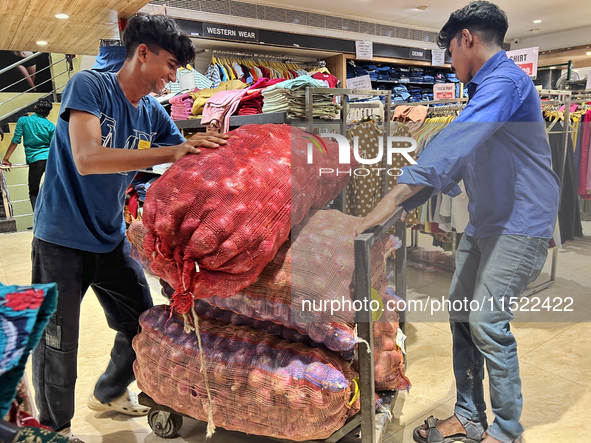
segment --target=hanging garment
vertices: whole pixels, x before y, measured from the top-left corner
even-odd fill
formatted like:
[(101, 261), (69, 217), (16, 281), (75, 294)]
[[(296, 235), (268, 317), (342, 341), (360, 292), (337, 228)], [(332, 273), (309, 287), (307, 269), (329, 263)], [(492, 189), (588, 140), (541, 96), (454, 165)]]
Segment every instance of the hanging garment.
[(209, 99), (205, 104), (201, 124), (208, 127), (208, 132), (221, 132), (225, 133), (229, 131), (230, 124), (230, 116), (234, 114), (240, 103), (241, 98), (248, 92), (244, 89), (239, 90), (231, 90), (218, 92)]
[(311, 77), (319, 81), (326, 83), (327, 87), (334, 88), (336, 88), (339, 82), (338, 78), (335, 76), (331, 74), (322, 73), (318, 72)]
[(582, 237), (583, 235), (580, 214), (580, 210), (577, 195), (577, 188), (575, 179), (574, 150), (572, 144), (572, 138), (568, 136), (568, 145), (566, 155), (566, 163), (564, 163), (564, 127), (563, 122), (559, 122), (554, 125), (552, 130), (548, 135), (550, 145), (552, 152), (552, 167), (555, 173), (560, 176), (562, 170), (563, 172), (561, 187), (561, 198), (558, 216), (560, 232), (562, 242), (570, 241), (574, 240), (575, 236)]
[(212, 83), (212, 86), (209, 88), (217, 88), (221, 82), (221, 78), (218, 70), (215, 64), (211, 64), (206, 72), (205, 77), (209, 79)]

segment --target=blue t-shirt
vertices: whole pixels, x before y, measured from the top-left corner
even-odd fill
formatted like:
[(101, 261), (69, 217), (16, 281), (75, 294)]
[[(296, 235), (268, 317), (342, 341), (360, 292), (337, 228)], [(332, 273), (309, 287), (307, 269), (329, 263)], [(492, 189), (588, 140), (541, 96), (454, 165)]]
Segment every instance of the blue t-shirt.
[(123, 213), (126, 189), (134, 177), (136, 172), (112, 174), (94, 174), (83, 176), (78, 173), (72, 154), (69, 133), (69, 117), (71, 109), (91, 113), (100, 119), (103, 147), (123, 149), (137, 149), (140, 143), (145, 147), (163, 146), (180, 144), (185, 140), (163, 108), (155, 99), (149, 96), (143, 97), (137, 108), (132, 105), (123, 93), (114, 74), (109, 72), (83, 71), (74, 75), (65, 88), (55, 135), (52, 141), (43, 184), (36, 207), (34, 223), (34, 235), (43, 241), (80, 250), (100, 253), (111, 252), (124, 239), (125, 229)]

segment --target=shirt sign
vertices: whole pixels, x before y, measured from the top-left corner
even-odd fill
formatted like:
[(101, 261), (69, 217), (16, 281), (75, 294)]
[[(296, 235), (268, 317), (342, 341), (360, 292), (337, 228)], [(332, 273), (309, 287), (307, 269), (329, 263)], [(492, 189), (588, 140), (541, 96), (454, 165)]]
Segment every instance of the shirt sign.
[(373, 42), (369, 41), (356, 41), (356, 59), (363, 60), (373, 60)]
[(531, 47), (533, 48), (528, 48), (511, 51), (506, 52), (507, 57), (511, 59), (529, 76), (535, 78), (537, 77), (538, 57), (539, 47)]
[[(372, 90), (371, 80), (369, 76), (370, 75), (360, 76), (361, 77), (350, 78), (346, 79), (346, 87), (349, 89), (368, 90)], [(349, 95), (349, 98), (356, 98), (363, 97), (362, 95)]]
[(444, 66), (445, 64), (445, 50), (441, 49), (433, 49), (431, 50), (432, 60), (432, 66)]
[(252, 42), (259, 42), (259, 31), (255, 29), (241, 27), (228, 25), (224, 25), (209, 23), (203, 23), (203, 37), (206, 37), (223, 40), (243, 41)]
[(454, 99), (456, 90), (454, 83), (447, 83), (443, 84), (435, 84), (433, 88), (434, 100), (449, 99)]

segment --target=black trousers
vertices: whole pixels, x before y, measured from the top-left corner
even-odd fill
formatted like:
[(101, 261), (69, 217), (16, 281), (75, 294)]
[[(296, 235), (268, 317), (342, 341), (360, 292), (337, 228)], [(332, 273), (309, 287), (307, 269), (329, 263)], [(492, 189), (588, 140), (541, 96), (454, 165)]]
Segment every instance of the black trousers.
[(139, 330), (138, 317), (153, 305), (149, 288), (141, 266), (130, 257), (130, 245), (126, 237), (112, 252), (99, 254), (59, 246), (34, 238), (32, 248), (33, 274), (32, 283), (56, 282), (58, 287), (58, 306), (33, 354), (33, 381), (40, 422), (44, 425), (58, 430), (69, 426), (75, 410), (75, 386), (77, 375), (77, 358), (80, 318), (80, 305), (89, 285), (93, 289), (105, 313), (109, 327), (117, 332), (108, 367), (96, 384), (94, 394), (100, 402), (108, 402), (122, 395), (135, 377), (132, 366), (135, 359), (135, 353), (130, 343)]
[(29, 195), (33, 211), (34, 211), (37, 198), (39, 192), (41, 179), (44, 173), (46, 168), (47, 160), (40, 160), (29, 164), (28, 181), (29, 191)]

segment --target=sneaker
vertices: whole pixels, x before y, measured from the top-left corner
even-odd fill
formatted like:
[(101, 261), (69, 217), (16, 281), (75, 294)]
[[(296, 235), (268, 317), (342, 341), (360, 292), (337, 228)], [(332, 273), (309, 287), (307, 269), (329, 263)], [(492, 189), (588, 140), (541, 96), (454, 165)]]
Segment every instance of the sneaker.
[(101, 403), (92, 393), (88, 400), (88, 408), (95, 411), (113, 411), (132, 416), (144, 416), (148, 414), (150, 408), (139, 404), (138, 401), (137, 394), (130, 392), (128, 389), (123, 395), (107, 403)]
[(68, 439), (69, 443), (84, 443), (84, 442), (73, 434), (70, 427), (61, 430), (56, 433), (59, 434), (59, 435)]

